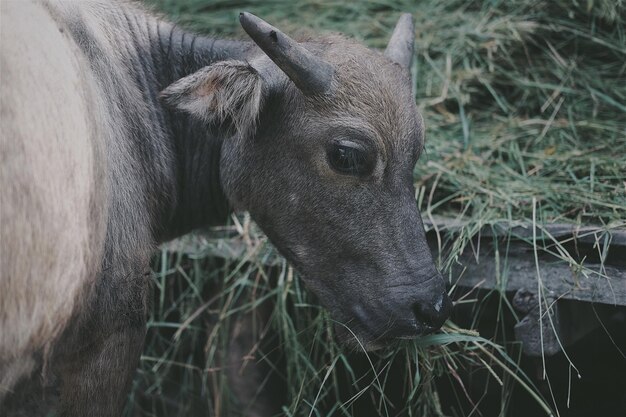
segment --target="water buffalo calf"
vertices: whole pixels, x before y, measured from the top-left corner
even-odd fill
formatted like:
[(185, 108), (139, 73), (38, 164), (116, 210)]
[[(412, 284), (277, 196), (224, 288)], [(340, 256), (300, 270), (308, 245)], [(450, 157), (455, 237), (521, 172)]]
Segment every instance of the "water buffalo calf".
[(247, 210), (275, 245), (301, 273), (306, 283), (339, 322), (352, 329), (339, 336), (354, 342), (352, 333), (369, 349), (396, 338), (412, 337), (438, 328), (449, 314), (450, 304), (442, 279), (434, 265), (414, 198), (412, 171), (423, 145), (423, 122), (415, 106), (409, 73), (414, 37), (411, 16), (402, 16), (384, 54), (336, 34), (297, 42), (252, 14), (242, 13), (239, 20), (253, 42), (210, 39), (182, 31), (129, 1), (1, 1), (0, 71), (1, 75), (0, 238), (0, 404), (20, 381), (34, 373), (60, 382), (59, 411), (64, 416), (119, 416), (144, 341), (150, 257), (159, 243), (203, 226), (223, 224), (232, 210)]

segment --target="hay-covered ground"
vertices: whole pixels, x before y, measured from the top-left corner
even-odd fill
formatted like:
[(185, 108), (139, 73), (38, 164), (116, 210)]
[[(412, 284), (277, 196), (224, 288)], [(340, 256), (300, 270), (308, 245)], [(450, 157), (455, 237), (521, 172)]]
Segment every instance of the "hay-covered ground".
[[(444, 216), (462, 219), (466, 225), (461, 241), (451, 242), (441, 265), (445, 270), (480, 226), (502, 222), (529, 223), (570, 222), (583, 225), (596, 224), (612, 229), (626, 226), (626, 4), (621, 0), (550, 1), (518, 0), (463, 1), (449, 0), (346, 2), (335, 0), (267, 1), (151, 0), (147, 3), (182, 25), (209, 35), (244, 38), (236, 17), (242, 9), (256, 14), (289, 33), (340, 31), (375, 48), (383, 48), (400, 13), (410, 11), (416, 20), (416, 57), (413, 70), (416, 99), (427, 124), (426, 151), (415, 169), (416, 199), (425, 217)], [(495, 415), (516, 415), (522, 402), (536, 413), (557, 412), (554, 400), (542, 396), (517, 366), (519, 348), (502, 334), (498, 340), (507, 350), (450, 324), (439, 334), (368, 356), (343, 352), (333, 341), (331, 320), (306, 293), (296, 275), (243, 218), (225, 230), (245, 243), (244, 260), (228, 262), (211, 255), (217, 251), (224, 253), (226, 242), (201, 237), (186, 245), (187, 252), (166, 248), (154, 264), (156, 293), (149, 334), (127, 414), (148, 416), (253, 415), (253, 409), (242, 407), (241, 398), (252, 398), (260, 390), (255, 404), (263, 406), (265, 397), (286, 416), (397, 416), (467, 415), (484, 400), (488, 397)], [(243, 327), (254, 328), (237, 363), (224, 358), (225, 352), (236, 354), (229, 337)], [(471, 372), (486, 396), (475, 396), (463, 375)], [(442, 404), (439, 397), (444, 394), (458, 401)]]

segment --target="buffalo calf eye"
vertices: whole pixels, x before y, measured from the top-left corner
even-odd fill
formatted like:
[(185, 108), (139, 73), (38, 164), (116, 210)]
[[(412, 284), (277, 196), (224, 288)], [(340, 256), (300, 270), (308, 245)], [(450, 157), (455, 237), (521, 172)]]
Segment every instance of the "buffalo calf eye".
[(364, 176), (372, 172), (374, 165), (374, 159), (371, 152), (369, 152), (353, 142), (341, 141), (343, 142), (334, 143), (329, 147), (327, 153), (330, 166), (339, 173), (358, 176)]

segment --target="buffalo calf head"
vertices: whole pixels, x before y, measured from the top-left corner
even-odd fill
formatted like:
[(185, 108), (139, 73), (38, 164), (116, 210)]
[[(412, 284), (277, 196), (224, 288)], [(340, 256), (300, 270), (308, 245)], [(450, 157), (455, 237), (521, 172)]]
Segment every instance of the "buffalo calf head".
[(412, 172), (423, 146), (424, 126), (414, 100), (409, 68), (412, 60), (414, 32), (411, 15), (402, 15), (384, 53), (369, 49), (353, 41), (337, 35), (297, 42), (262, 20), (248, 13), (241, 13), (241, 25), (258, 47), (252, 49), (248, 61), (225, 61), (216, 63), (174, 83), (162, 93), (166, 102), (220, 127), (224, 135), (220, 170), (223, 189), (235, 208), (248, 210), (273, 243), (300, 271), (309, 287), (344, 327), (344, 338), (354, 334), (368, 347), (374, 347), (389, 339), (411, 337), (438, 329), (449, 316), (451, 305), (443, 280), (433, 261), (415, 200)]

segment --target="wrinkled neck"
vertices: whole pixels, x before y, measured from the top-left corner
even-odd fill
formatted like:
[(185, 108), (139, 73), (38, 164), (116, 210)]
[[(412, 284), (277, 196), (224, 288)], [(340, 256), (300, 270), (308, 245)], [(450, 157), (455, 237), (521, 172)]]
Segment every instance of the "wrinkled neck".
[(160, 91), (175, 81), (215, 62), (226, 60), (246, 60), (252, 48), (252, 43), (233, 40), (227, 40), (211, 38), (188, 32), (168, 22), (156, 21), (149, 29), (151, 33), (151, 48), (150, 55), (158, 77), (158, 87)]
[[(222, 189), (220, 178), (220, 162), (222, 139), (214, 128), (182, 112), (163, 107), (167, 127), (174, 157), (176, 181), (174, 205), (167, 222), (167, 226), (161, 240), (171, 239), (198, 228), (225, 223), (231, 210), (227, 199)], [(158, 22), (154, 28), (151, 56), (157, 77), (157, 94), (172, 83), (206, 66), (219, 61), (232, 59), (244, 60), (252, 47), (251, 42), (213, 39), (190, 33), (164, 22)]]

